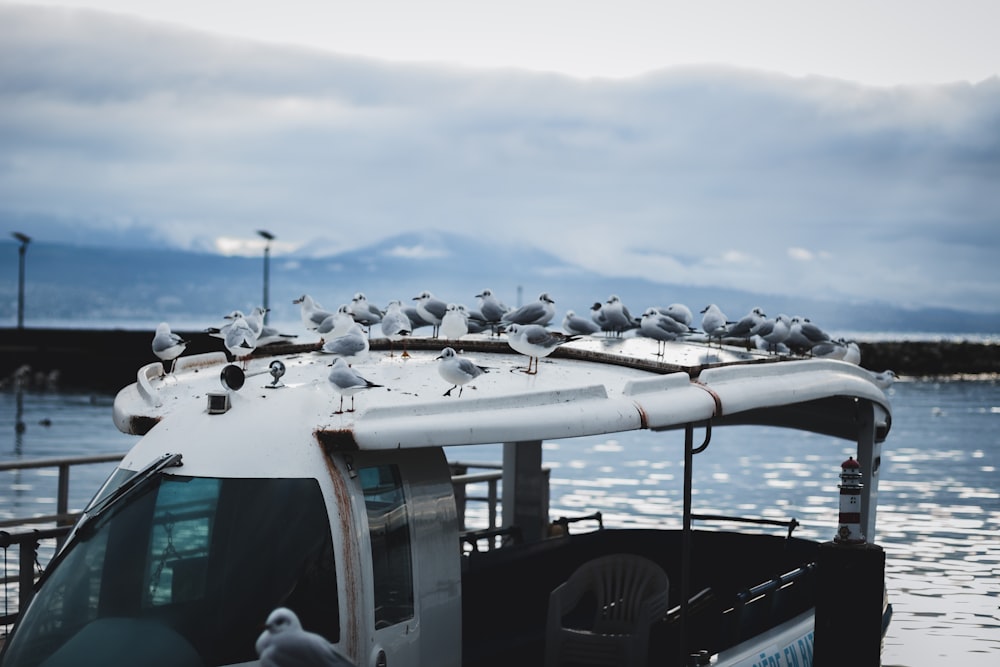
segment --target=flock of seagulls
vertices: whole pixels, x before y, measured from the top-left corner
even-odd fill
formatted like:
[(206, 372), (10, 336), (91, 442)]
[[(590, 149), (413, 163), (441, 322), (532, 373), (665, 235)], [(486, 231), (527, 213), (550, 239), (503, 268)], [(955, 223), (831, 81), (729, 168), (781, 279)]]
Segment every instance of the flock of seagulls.
[[(390, 356), (395, 356), (395, 345), (401, 343), (401, 357), (409, 357), (405, 342), (420, 328), (431, 327), (431, 336), (454, 342), (471, 333), (504, 336), (512, 349), (528, 358), (526, 366), (517, 370), (530, 375), (538, 374), (539, 362), (567, 342), (590, 336), (623, 337), (632, 335), (657, 341), (657, 357), (664, 357), (668, 343), (684, 339), (721, 345), (726, 342), (777, 354), (795, 354), (860, 363), (860, 351), (856, 343), (832, 337), (807, 318), (780, 314), (770, 318), (760, 306), (735, 319), (728, 317), (716, 303), (699, 309), (700, 321), (689, 307), (680, 303), (645, 308), (637, 318), (616, 294), (591, 305), (588, 316), (567, 309), (561, 322), (561, 331), (550, 327), (556, 315), (555, 301), (547, 291), (539, 294), (537, 299), (517, 308), (509, 307), (488, 288), (476, 294), (476, 308), (444, 301), (425, 290), (411, 298), (412, 306), (399, 299), (390, 301), (384, 310), (374, 304), (360, 291), (336, 310), (327, 310), (307, 293), (296, 299), (304, 329), (321, 337), (319, 351), (335, 357), (328, 380), (340, 397), (338, 414), (344, 412), (344, 397), (351, 397), (349, 412), (354, 411), (354, 395), (363, 390), (381, 386), (361, 376), (350, 364), (368, 354), (374, 326), (390, 341)], [(264, 345), (293, 342), (297, 335), (282, 332), (263, 323), (266, 310), (258, 307), (245, 314), (237, 309), (224, 316), (225, 324), (204, 331), (220, 339), (234, 360), (246, 364), (255, 349)], [(490, 370), (460, 355), (454, 346), (444, 347), (437, 360), (440, 375), (450, 386), (444, 395), (449, 397), (457, 387), (459, 398), (466, 385)], [(170, 371), (189, 343), (163, 322), (158, 325), (152, 343), (153, 353), (164, 362), (170, 362)], [(888, 371), (875, 378), (880, 384), (889, 385), (896, 376)]]

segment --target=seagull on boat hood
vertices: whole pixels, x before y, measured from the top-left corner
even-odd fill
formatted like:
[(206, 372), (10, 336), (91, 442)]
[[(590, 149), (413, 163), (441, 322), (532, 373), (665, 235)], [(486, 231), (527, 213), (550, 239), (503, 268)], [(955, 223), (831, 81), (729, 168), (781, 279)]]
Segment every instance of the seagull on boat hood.
[(251, 313), (246, 318), (257, 337), (257, 346), (262, 347), (266, 345), (277, 343), (288, 343), (298, 335), (293, 334), (283, 334), (279, 330), (264, 323), (264, 316), (269, 310), (259, 306), (252, 309)]
[(293, 304), (299, 304), (301, 317), (304, 327), (309, 331), (315, 331), (323, 321), (334, 314), (323, 308), (307, 294), (304, 294), (298, 299), (293, 300)]
[(752, 335), (753, 330), (761, 324), (766, 319), (766, 315), (761, 307), (754, 307), (749, 313), (733, 324), (727, 330), (726, 335), (731, 337), (749, 339)]
[(270, 613), (265, 624), (265, 629), (257, 639), (255, 647), (260, 660), (261, 667), (293, 667), (297, 666), (324, 667), (354, 667), (354, 663), (339, 653), (335, 647), (321, 635), (304, 630), (296, 614), (289, 609), (281, 607), (276, 609)]
[[(382, 319), (381, 326), (383, 334), (393, 342), (401, 340), (412, 334), (412, 325), (410, 319), (402, 310), (402, 304), (400, 300), (393, 300), (388, 303), (385, 314)], [(404, 343), (402, 356), (407, 357), (409, 356)], [(394, 356), (391, 346), (390, 347), (390, 356)]]
[(780, 314), (774, 319), (767, 318), (751, 331), (752, 335), (756, 336), (766, 342), (768, 351), (777, 353), (779, 345), (784, 343), (788, 337), (791, 330), (791, 323), (787, 315)]
[(335, 355), (346, 358), (357, 358), (368, 352), (370, 345), (368, 337), (359, 323), (353, 322), (347, 331), (342, 335), (331, 338), (323, 343), (321, 350), (323, 353)]
[(578, 316), (573, 310), (569, 310), (565, 313), (562, 325), (563, 329), (567, 334), (584, 336), (593, 334), (600, 331), (600, 327), (592, 320)]
[(602, 327), (603, 330), (612, 332), (619, 336), (626, 330), (637, 328), (640, 323), (632, 317), (628, 309), (621, 301), (618, 295), (611, 295), (601, 309), (601, 315), (605, 323)]
[(245, 363), (257, 346), (257, 338), (247, 319), (240, 313), (235, 316), (225, 332), (224, 344), (228, 351), (233, 355), (234, 359), (242, 359)]
[(172, 371), (176, 358), (180, 356), (185, 350), (189, 342), (171, 331), (169, 324), (165, 322), (160, 322), (157, 327), (151, 345), (153, 353), (162, 361), (170, 361), (170, 371)]
[(316, 329), (316, 332), (324, 336), (333, 337), (341, 336), (348, 332), (356, 322), (347, 304), (342, 304), (335, 313), (324, 319)]
[(479, 301), (479, 311), (482, 315), (483, 320), (492, 327), (496, 327), (500, 324), (502, 317), (511, 309), (495, 297), (491, 289), (487, 288), (481, 291), (476, 297)]
[(538, 295), (537, 301), (523, 305), (519, 308), (509, 311), (502, 316), (501, 321), (503, 325), (515, 324), (522, 325), (536, 325), (545, 326), (553, 319), (555, 312), (554, 301), (546, 291)]
[(338, 357), (334, 362), (328, 378), (331, 385), (340, 395), (340, 408), (333, 414), (340, 414), (344, 413), (343, 404), (344, 395), (351, 396), (351, 407), (347, 412), (354, 412), (354, 395), (360, 391), (383, 386), (372, 382), (366, 379), (348, 365), (344, 358)]
[(718, 338), (721, 345), (721, 340), (728, 330), (728, 322), (724, 313), (715, 303), (707, 305), (701, 312), (702, 316), (702, 329), (707, 336), (710, 344), (712, 338)]
[(693, 315), (691, 311), (686, 305), (679, 303), (674, 303), (663, 309), (658, 309), (662, 314), (666, 315), (683, 324), (689, 327), (693, 321)]
[(459, 339), (469, 333), (469, 325), (468, 316), (464, 309), (464, 306), (452, 303), (448, 305), (440, 326), (440, 332), (443, 337), (447, 339)]
[(469, 359), (458, 356), (454, 349), (450, 347), (445, 347), (437, 358), (440, 362), (438, 366), (438, 371), (442, 378), (453, 385), (443, 395), (450, 396), (454, 388), (459, 387), (459, 398), (462, 394), (463, 385), (473, 380), (483, 374), (489, 372), (488, 368), (477, 365)]
[(796, 316), (791, 318), (789, 334), (784, 343), (792, 350), (798, 353), (803, 353), (819, 343), (830, 340), (830, 336), (819, 327), (813, 324), (806, 318)]
[(690, 327), (668, 316), (661, 313), (659, 309), (651, 307), (644, 312), (640, 322), (639, 333), (644, 336), (654, 339), (658, 342), (657, 355), (662, 358), (666, 342), (673, 341), (682, 336), (690, 333)]
[[(528, 365), (524, 372), (535, 375), (538, 371), (538, 359), (550, 355), (558, 346), (578, 338), (579, 336), (566, 336), (560, 332), (550, 331), (539, 325), (525, 325), (511, 324), (504, 329), (508, 336), (508, 343), (511, 348), (529, 357)], [(534, 370), (532, 370), (532, 361), (534, 361)]]
[(381, 322), (383, 315), (382, 311), (376, 306), (368, 302), (366, 296), (361, 292), (356, 292), (348, 309), (354, 320), (363, 326), (369, 328), (373, 325)]
[(432, 292), (424, 291), (412, 299), (417, 301), (416, 310), (421, 318), (432, 325), (433, 329), (432, 335), (436, 338), (438, 335), (440, 325), (447, 310), (447, 303), (433, 296)]

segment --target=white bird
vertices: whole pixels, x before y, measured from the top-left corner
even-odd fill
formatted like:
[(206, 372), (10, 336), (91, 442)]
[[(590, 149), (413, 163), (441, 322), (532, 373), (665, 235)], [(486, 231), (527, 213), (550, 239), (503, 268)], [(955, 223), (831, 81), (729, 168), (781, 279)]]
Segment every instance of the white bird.
[[(412, 324), (408, 316), (403, 312), (401, 300), (392, 300), (388, 304), (384, 315), (380, 324), (382, 329), (383, 334), (393, 342), (401, 340), (412, 334)], [(408, 357), (409, 356), (404, 343), (402, 357)], [(393, 356), (393, 351), (390, 344), (390, 356)]]
[(712, 338), (719, 338), (721, 346), (721, 338), (727, 333), (728, 327), (728, 322), (724, 313), (715, 303), (707, 305), (701, 312), (702, 316), (702, 329), (707, 336), (710, 344)]
[(435, 339), (438, 335), (440, 325), (447, 310), (447, 303), (433, 296), (432, 292), (424, 291), (417, 296), (412, 298), (417, 301), (416, 310), (422, 319), (432, 324), (433, 330), (432, 334)]
[(344, 395), (351, 396), (351, 407), (347, 412), (354, 412), (354, 394), (366, 389), (384, 386), (372, 382), (366, 379), (348, 365), (344, 358), (338, 357), (334, 362), (328, 378), (335, 391), (341, 395), (339, 410), (333, 414), (340, 414), (344, 413), (343, 404)]
[[(528, 365), (524, 372), (535, 375), (538, 371), (538, 362), (539, 358), (548, 356), (560, 345), (575, 339), (579, 336), (567, 336), (560, 332), (550, 331), (540, 325), (526, 325), (510, 324), (505, 331), (508, 336), (508, 344), (514, 350), (529, 357)], [(532, 361), (534, 361), (534, 370), (532, 370)]]
[(293, 300), (293, 304), (300, 304), (300, 314), (304, 327), (309, 331), (315, 331), (324, 320), (334, 314), (324, 309), (307, 294), (304, 294), (298, 299)]
[(621, 301), (618, 295), (611, 295), (601, 309), (602, 316), (606, 324), (602, 328), (607, 332), (612, 332), (619, 336), (625, 331), (632, 329), (637, 328), (639, 324), (631, 315), (628, 309)]
[(459, 339), (469, 333), (469, 326), (468, 317), (463, 307), (458, 304), (452, 303), (448, 305), (440, 326), (440, 332), (443, 337), (447, 339)]
[(861, 351), (859, 345), (853, 341), (848, 341), (846, 344), (847, 349), (843, 360), (856, 365), (860, 365), (861, 359)]
[(827, 359), (843, 360), (847, 352), (847, 345), (841, 340), (828, 340), (817, 344), (812, 347), (810, 351), (811, 356), (818, 358)]
[(282, 333), (277, 329), (264, 323), (264, 316), (269, 310), (259, 306), (252, 309), (250, 315), (246, 316), (247, 321), (257, 337), (257, 346), (260, 347), (276, 343), (287, 343), (298, 336), (294, 334), (286, 334)]
[(578, 316), (573, 310), (567, 310), (562, 323), (563, 330), (568, 334), (574, 335), (590, 335), (600, 331), (600, 328), (593, 320)]
[(507, 305), (500, 301), (493, 293), (491, 289), (485, 288), (476, 296), (479, 301), (479, 311), (482, 315), (484, 321), (495, 329), (500, 323), (502, 318), (510, 309)]
[(458, 356), (454, 349), (450, 347), (445, 347), (437, 358), (440, 362), (438, 366), (438, 371), (442, 378), (453, 385), (445, 392), (444, 396), (450, 396), (454, 388), (458, 387), (460, 397), (465, 384), (485, 373), (490, 372), (488, 368), (477, 365), (469, 359)]
[(554, 301), (546, 291), (539, 295), (537, 300), (505, 313), (501, 319), (502, 324), (535, 325), (545, 326), (553, 319), (555, 312)]
[(344, 335), (356, 322), (347, 304), (342, 304), (335, 313), (333, 313), (322, 321), (315, 330), (325, 337), (335, 337)]
[(366, 296), (361, 292), (356, 292), (348, 309), (354, 320), (363, 326), (369, 328), (373, 325), (381, 322), (383, 315), (382, 311), (376, 306), (368, 302)]
[(726, 335), (735, 338), (743, 338), (747, 340), (752, 336), (752, 331), (766, 319), (766, 315), (761, 307), (754, 307), (749, 313), (733, 324), (727, 330)]
[(226, 348), (233, 355), (234, 359), (246, 362), (257, 346), (257, 338), (250, 325), (242, 314), (238, 314), (232, 320), (226, 331), (224, 342)]
[(325, 341), (321, 349), (323, 353), (336, 355), (340, 357), (349, 358), (359, 357), (368, 352), (370, 345), (368, 337), (358, 323), (354, 322), (348, 330), (343, 334)]
[(796, 316), (791, 318), (789, 334), (785, 341), (789, 348), (795, 352), (802, 353), (810, 349), (817, 344), (830, 339), (829, 335), (819, 327), (813, 324), (806, 318)]
[(788, 337), (791, 330), (790, 321), (787, 315), (780, 314), (773, 319), (769, 318), (764, 319), (760, 324), (751, 331), (752, 335), (756, 336), (766, 342), (768, 351), (777, 353), (779, 345), (784, 343)]
[(265, 624), (265, 629), (257, 639), (255, 646), (262, 667), (354, 667), (354, 663), (339, 653), (335, 647), (321, 635), (304, 630), (296, 614), (289, 609), (283, 607), (274, 610), (269, 615)]
[(690, 332), (690, 327), (669, 316), (665, 315), (657, 308), (651, 307), (644, 312), (640, 322), (639, 333), (658, 342), (657, 356), (663, 357), (666, 342), (674, 341), (678, 338)]
[(882, 389), (888, 389), (895, 381), (898, 377), (894, 371), (890, 370), (886, 370), (879, 373), (873, 373), (873, 380), (878, 387)]
[(662, 313), (689, 327), (693, 321), (693, 315), (691, 311), (686, 305), (679, 303), (673, 303), (664, 309), (659, 309), (661, 313)]
[(162, 361), (170, 361), (170, 371), (172, 371), (176, 358), (180, 356), (185, 350), (189, 342), (171, 331), (169, 324), (165, 322), (160, 322), (157, 327), (151, 344), (152, 352)]

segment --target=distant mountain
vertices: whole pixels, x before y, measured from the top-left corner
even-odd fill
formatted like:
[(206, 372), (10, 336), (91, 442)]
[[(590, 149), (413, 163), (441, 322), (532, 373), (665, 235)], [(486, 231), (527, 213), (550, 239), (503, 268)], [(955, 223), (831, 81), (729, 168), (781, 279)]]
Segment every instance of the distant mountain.
[[(476, 307), (475, 294), (488, 287), (510, 306), (532, 300), (545, 290), (556, 300), (558, 321), (569, 308), (585, 314), (593, 303), (617, 293), (637, 316), (647, 306), (682, 302), (695, 311), (715, 302), (734, 320), (758, 305), (770, 314), (804, 315), (831, 332), (881, 332), (994, 333), (1000, 330), (1000, 316), (937, 308), (911, 310), (873, 302), (848, 303), (751, 292), (746, 290), (661, 284), (641, 279), (603, 276), (522, 245), (430, 231), (397, 235), (365, 248), (327, 256), (315, 256), (322, 243), (310, 244), (309, 250), (270, 258), (270, 321), (295, 326), (299, 321), (294, 299), (307, 292), (330, 310), (350, 301), (354, 293), (362, 290), (371, 302), (384, 306), (392, 298), (409, 303), (421, 290), (430, 290), (441, 299)], [(95, 247), (33, 242), (27, 255), (26, 326), (152, 328), (163, 319), (180, 328), (201, 328), (218, 325), (224, 314), (236, 308), (247, 311), (262, 302), (263, 258), (234, 257), (156, 248)], [(16, 320), (16, 278), (0, 281), (0, 326), (13, 326)], [(12, 246), (2, 252), (1, 272), (16, 277), (16, 250)]]

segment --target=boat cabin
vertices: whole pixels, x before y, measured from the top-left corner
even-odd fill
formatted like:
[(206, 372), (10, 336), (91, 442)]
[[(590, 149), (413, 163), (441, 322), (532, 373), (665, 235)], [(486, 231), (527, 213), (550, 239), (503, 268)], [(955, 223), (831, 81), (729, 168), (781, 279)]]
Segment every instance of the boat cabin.
[[(96, 495), (49, 568), (0, 657), (4, 667), (75, 665), (84, 654), (103, 665), (169, 665), (173, 667), (256, 664), (255, 642), (270, 611), (285, 606), (353, 663), (367, 667), (537, 665), (587, 661), (597, 664), (811, 664), (821, 642), (822, 598), (838, 558), (850, 569), (871, 550), (854, 535), (874, 540), (881, 445), (890, 428), (890, 405), (869, 372), (847, 362), (775, 356), (738, 347), (691, 342), (668, 343), (663, 353), (652, 339), (587, 337), (563, 345), (527, 374), (527, 357), (513, 351), (502, 337), (474, 336), (460, 340), (412, 339), (405, 353), (379, 338), (350, 367), (373, 385), (346, 396), (329, 380), (333, 358), (317, 345), (287, 346), (231, 362), (223, 352), (179, 358), (169, 374), (160, 363), (149, 364), (116, 398), (113, 417), (120, 430), (142, 436)], [(843, 543), (799, 539), (785, 525), (769, 532), (692, 529), (690, 462), (715, 430), (748, 424), (822, 433), (856, 443), (856, 485), (848, 487)], [(641, 430), (672, 438), (685, 459), (685, 507), (680, 529), (606, 527), (601, 516), (550, 518), (543, 442)], [(494, 525), (467, 525), (465, 484), (491, 475), (457, 470), (448, 462), (450, 446), (502, 444), (503, 460), (492, 474), (502, 489), (502, 510)], [(447, 345), (488, 371), (449, 395), (438, 366)], [(879, 639), (884, 631), (882, 572), (875, 567), (877, 607), (852, 619)], [(832, 475), (840, 462), (831, 454)]]

